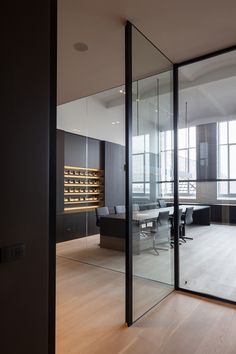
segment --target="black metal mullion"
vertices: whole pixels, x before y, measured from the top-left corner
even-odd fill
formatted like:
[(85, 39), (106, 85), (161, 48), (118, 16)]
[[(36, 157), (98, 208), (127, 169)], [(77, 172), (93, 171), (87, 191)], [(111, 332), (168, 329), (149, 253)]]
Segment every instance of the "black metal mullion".
[(50, 36), (50, 112), (49, 135), (49, 231), (48, 254), (49, 265), (48, 284), (48, 353), (54, 354), (56, 350), (56, 156), (56, 130), (57, 116), (56, 111), (57, 101), (56, 96), (57, 98), (57, 0), (50, 0), (50, 27), (51, 31)]
[(173, 114), (174, 122), (173, 120), (174, 130), (174, 284), (176, 291), (179, 287), (179, 193), (178, 188), (179, 190), (178, 173), (178, 93), (179, 89), (178, 84), (178, 66), (174, 65), (173, 68)]
[[(230, 168), (229, 164), (230, 158), (230, 154), (229, 139), (229, 123), (227, 120), (227, 155), (228, 169), (227, 173), (228, 171), (228, 176), (227, 176), (229, 180), (230, 174)], [(230, 184), (228, 179), (227, 186), (228, 196), (230, 193)]]
[(181, 67), (195, 63), (206, 60), (212, 58), (213, 58), (220, 55), (228, 53), (236, 50), (236, 45), (233, 45), (233, 46), (222, 49), (214, 52), (205, 54), (206, 55), (198, 56), (198, 57), (187, 60), (184, 61), (179, 63), (175, 64), (178, 68)]
[(125, 100), (125, 116), (126, 144), (126, 227), (125, 250), (125, 277), (126, 281), (125, 294), (125, 312), (126, 322), (128, 326), (131, 326), (133, 322), (133, 275), (132, 242), (132, 25), (128, 20), (125, 27), (125, 93), (126, 91)]

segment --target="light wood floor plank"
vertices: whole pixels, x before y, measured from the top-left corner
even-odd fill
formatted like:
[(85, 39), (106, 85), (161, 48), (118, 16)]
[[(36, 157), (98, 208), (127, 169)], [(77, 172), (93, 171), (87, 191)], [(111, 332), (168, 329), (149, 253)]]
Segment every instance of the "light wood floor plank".
[(127, 328), (123, 323), (124, 319), (124, 274), (73, 261), (58, 257), (57, 264), (57, 354), (111, 354), (199, 354), (236, 354), (236, 338), (235, 334), (236, 322), (236, 308), (232, 306), (226, 306), (213, 302), (179, 293), (173, 293), (131, 327)]

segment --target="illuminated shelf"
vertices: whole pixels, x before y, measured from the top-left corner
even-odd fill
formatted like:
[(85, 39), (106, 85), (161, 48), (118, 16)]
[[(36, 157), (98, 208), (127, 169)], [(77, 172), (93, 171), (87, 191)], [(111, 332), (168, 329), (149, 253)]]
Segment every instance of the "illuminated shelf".
[(72, 166), (65, 165), (64, 168), (66, 170), (86, 170), (91, 171), (100, 172), (103, 171), (95, 168), (88, 168), (84, 167)]
[(84, 186), (85, 187), (100, 187), (100, 185), (98, 184), (81, 184), (77, 183), (79, 184), (66, 183), (65, 185), (64, 183), (64, 187), (70, 186), (79, 187), (77, 186), (82, 187)]
[(72, 201), (64, 202), (64, 205), (73, 204), (77, 204), (92, 203), (97, 203), (101, 201), (97, 200), (93, 200), (95, 201), (89, 200), (85, 200), (83, 201)]
[(67, 196), (68, 195), (98, 195), (102, 192), (66, 192), (63, 194)]
[(77, 211), (81, 210), (90, 209), (95, 209), (99, 207), (101, 205), (96, 205), (98, 206), (89, 206), (73, 207), (68, 207), (64, 208), (64, 211), (74, 211), (78, 210)]
[(65, 173), (64, 178), (72, 179), (76, 178), (81, 179), (98, 179), (102, 178), (98, 176), (87, 176), (81, 175), (83, 176), (79, 175), (68, 175), (70, 174), (66, 175)]
[[(78, 211), (88, 209), (94, 209), (100, 206), (104, 206), (103, 197), (103, 171), (98, 169), (93, 168), (89, 168), (74, 166), (70, 166), (66, 165), (64, 168), (64, 188), (65, 188), (64, 193), (64, 211)], [(82, 171), (87, 174), (93, 171), (96, 176), (83, 175), (79, 175), (77, 171)], [(76, 198), (67, 198), (67, 196), (83, 196), (84, 200), (75, 201)], [(84, 190), (84, 191), (80, 192), (72, 192), (74, 191), (69, 192), (70, 189), (73, 190), (71, 187), (77, 187), (75, 189), (80, 190), (80, 189)], [(87, 200), (84, 198), (88, 198), (92, 195), (96, 195), (98, 199), (94, 200)], [(78, 180), (84, 180), (86, 183), (74, 183)], [(95, 184), (88, 182), (91, 181), (92, 183), (92, 180), (96, 180)], [(97, 192), (89, 192), (89, 191), (95, 189)], [(84, 186), (88, 191), (85, 192)], [(70, 181), (73, 183), (65, 183)], [(67, 173), (65, 172), (70, 172), (73, 174)], [(84, 204), (88, 204), (85, 207)], [(70, 205), (72, 207), (66, 207)], [(72, 205), (76, 205), (73, 208)]]

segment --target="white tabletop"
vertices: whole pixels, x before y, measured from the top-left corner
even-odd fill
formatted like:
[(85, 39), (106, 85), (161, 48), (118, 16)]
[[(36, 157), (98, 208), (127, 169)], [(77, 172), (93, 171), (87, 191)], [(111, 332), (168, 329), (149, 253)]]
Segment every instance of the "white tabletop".
[[(153, 219), (157, 218), (159, 216), (159, 212), (163, 212), (168, 211), (169, 213), (169, 215), (173, 215), (174, 211), (174, 207), (173, 206), (171, 207), (166, 207), (162, 208), (145, 210), (141, 211), (137, 211), (133, 212), (133, 220), (136, 221), (142, 221), (146, 220)], [(209, 206), (197, 205), (181, 205), (180, 204), (179, 209), (181, 209), (183, 213), (187, 210), (185, 209), (188, 208), (193, 207), (194, 210), (199, 210), (207, 208), (209, 208)]]

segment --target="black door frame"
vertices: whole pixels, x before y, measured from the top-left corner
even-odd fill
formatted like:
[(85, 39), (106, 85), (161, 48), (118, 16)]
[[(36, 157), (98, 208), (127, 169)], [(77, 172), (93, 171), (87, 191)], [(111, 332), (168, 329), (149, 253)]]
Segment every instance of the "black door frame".
[[(126, 158), (126, 240), (125, 263), (126, 263), (125, 274), (126, 281), (125, 298), (126, 306), (125, 304), (126, 313), (125, 317), (127, 326), (130, 326), (139, 319), (133, 321), (133, 258), (132, 229), (132, 80), (133, 82), (132, 73), (132, 28), (136, 30), (159, 52), (166, 57), (173, 67), (173, 83), (175, 79), (175, 76), (178, 72), (171, 60), (152, 43), (138, 28), (128, 21), (127, 22), (125, 28), (125, 106), (125, 114)], [(175, 239), (178, 239), (178, 207), (174, 210), (176, 210), (174, 223)], [(179, 242), (175, 242), (174, 252), (176, 261), (178, 261), (178, 254), (179, 250), (177, 246)], [(173, 111), (177, 112), (178, 100), (174, 99), (176, 96), (173, 90), (173, 105), (177, 108)], [(178, 205), (178, 192), (175, 196), (175, 205)], [(177, 153), (174, 159), (175, 163), (178, 163)], [(177, 286), (176, 279), (176, 273), (175, 276), (175, 285), (173, 290), (175, 290)], [(177, 127), (177, 115), (174, 118)], [(149, 308), (141, 317), (150, 310)], [(176, 167), (174, 171), (179, 171)], [(175, 265), (176, 269), (178, 268), (176, 263)], [(177, 141), (175, 141), (176, 147), (177, 145)], [(178, 191), (177, 187), (175, 190)], [(152, 308), (157, 305), (155, 304)]]
[[(125, 130), (126, 136), (126, 236), (126, 250), (125, 254), (126, 260), (126, 322), (129, 327), (133, 324), (133, 270), (132, 247), (132, 28), (138, 29), (131, 23), (127, 21), (125, 29), (125, 90), (126, 94), (125, 101), (126, 126)], [(174, 224), (174, 290), (180, 291), (199, 296), (235, 305), (236, 301), (233, 301), (225, 299), (212, 295), (185, 289), (180, 286), (180, 274), (179, 269), (180, 265), (179, 252), (179, 229), (178, 225), (179, 213), (179, 188), (178, 165), (178, 126), (179, 92), (179, 78), (178, 80), (179, 68), (184, 66), (218, 56), (236, 50), (236, 45), (207, 54), (188, 60), (179, 63), (173, 64), (173, 117), (174, 139)], [(146, 39), (150, 42), (148, 38), (140, 32)], [(167, 59), (171, 62), (169, 58)]]
[[(175, 168), (177, 168), (175, 178), (177, 178), (174, 182), (177, 189), (175, 192), (176, 194), (175, 207), (179, 208), (176, 204), (178, 202), (178, 159), (177, 155), (178, 141), (177, 143), (178, 135), (178, 105), (179, 97), (178, 78), (178, 74), (179, 68), (202, 61), (222, 55), (236, 50), (236, 45), (234, 45), (229, 47), (222, 49), (203, 55), (175, 64), (176, 76), (174, 83), (174, 100), (177, 102), (174, 106), (175, 128), (174, 135), (175, 135), (175, 139), (174, 154), (176, 159)], [(226, 299), (218, 297), (213, 295), (186, 289), (181, 287), (179, 281), (179, 252), (177, 248), (179, 249), (179, 244), (177, 236), (174, 242), (177, 242), (176, 249), (175, 258), (177, 255), (177, 259), (175, 259), (175, 290), (179, 290), (183, 292), (195, 295), (229, 304), (236, 305), (236, 301)], [(216, 182), (220, 179), (211, 180), (204, 180), (204, 182)], [(198, 182), (202, 182), (199, 179)]]
[(48, 277), (48, 349), (48, 353), (53, 354), (56, 352), (56, 145), (57, 109), (57, 0), (50, 0), (50, 36), (49, 40), (50, 50), (50, 70), (49, 74), (50, 86), (50, 109), (49, 116), (50, 114), (49, 137), (49, 226), (48, 261), (49, 272)]

